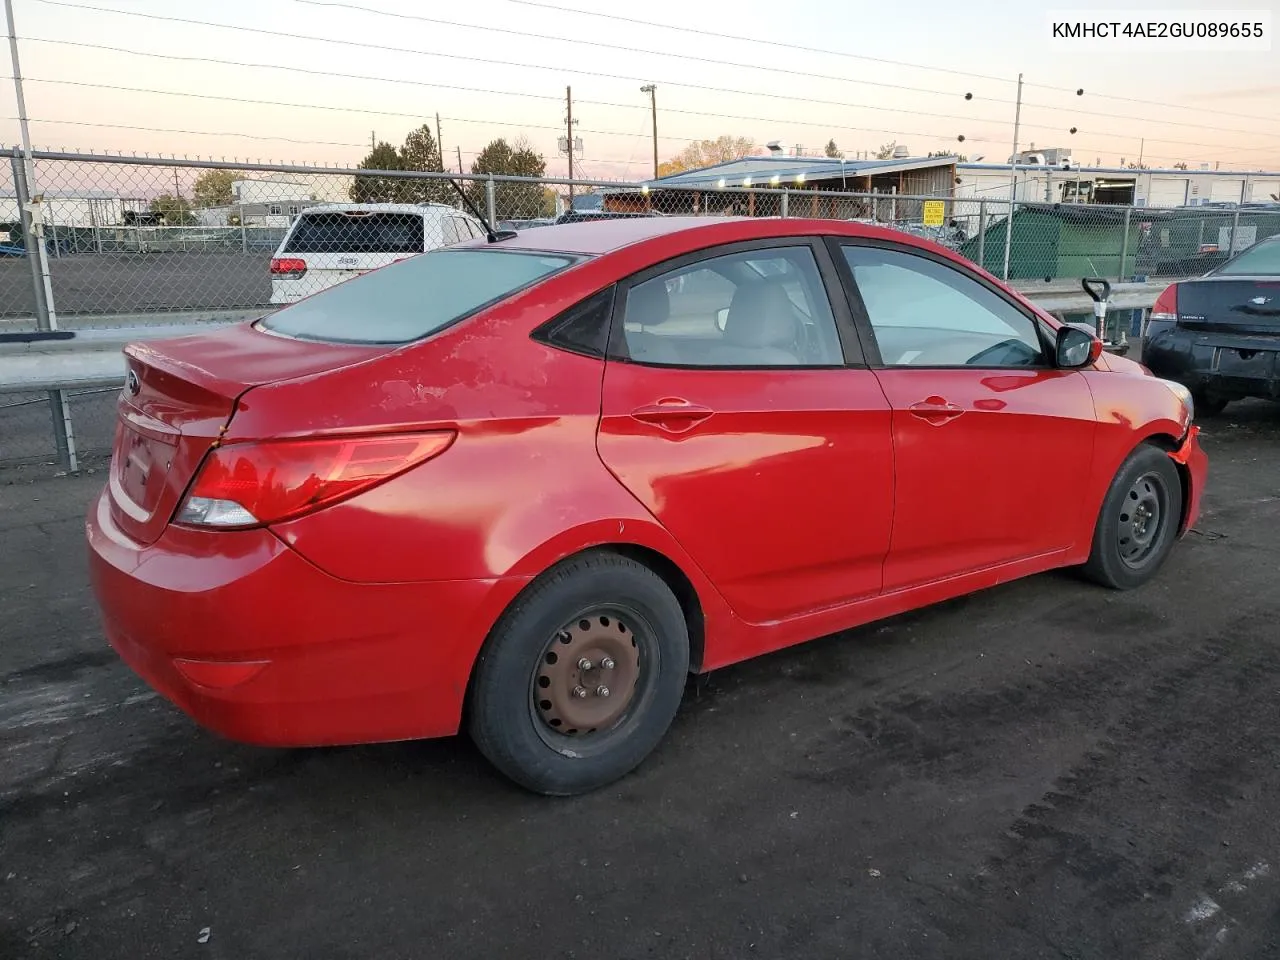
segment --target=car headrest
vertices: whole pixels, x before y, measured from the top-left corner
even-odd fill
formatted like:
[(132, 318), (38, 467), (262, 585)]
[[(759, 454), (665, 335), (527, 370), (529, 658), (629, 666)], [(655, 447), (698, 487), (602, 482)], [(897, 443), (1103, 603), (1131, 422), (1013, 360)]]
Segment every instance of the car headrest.
[(670, 314), (670, 302), (665, 279), (660, 277), (642, 283), (630, 289), (627, 297), (626, 321), (637, 323), (644, 327), (660, 325), (668, 319)]
[(781, 283), (760, 281), (741, 286), (735, 292), (729, 308), (724, 331), (724, 341), (738, 346), (751, 347), (775, 347), (792, 343), (796, 336), (796, 321), (792, 303)]

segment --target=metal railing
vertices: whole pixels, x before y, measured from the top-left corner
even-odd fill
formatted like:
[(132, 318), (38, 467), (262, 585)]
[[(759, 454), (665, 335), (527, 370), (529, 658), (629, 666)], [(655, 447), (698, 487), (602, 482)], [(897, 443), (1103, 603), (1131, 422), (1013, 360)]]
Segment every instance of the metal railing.
[[(1096, 276), (1127, 281), (1199, 275), (1255, 241), (1280, 232), (1280, 213), (1243, 207), (1157, 209), (819, 189), (810, 183), (671, 188), (620, 182), (331, 167), (37, 152), (32, 154), (33, 183), (17, 153), (0, 170), (0, 195), (12, 196), (7, 215), (0, 205), (0, 342), (17, 334), (131, 332), (235, 320), (271, 311), (364, 269), (406, 254), (458, 242), (488, 228), (536, 229), (571, 209), (668, 215), (832, 218), (880, 225), (939, 242), (998, 276), (1022, 284)], [(85, 391), (83, 382), (59, 376), (57, 355), (50, 351), (48, 389), (16, 395), (0, 381), (0, 464), (45, 457), (73, 470), (82, 458), (108, 449), (114, 417), (106, 394)]]

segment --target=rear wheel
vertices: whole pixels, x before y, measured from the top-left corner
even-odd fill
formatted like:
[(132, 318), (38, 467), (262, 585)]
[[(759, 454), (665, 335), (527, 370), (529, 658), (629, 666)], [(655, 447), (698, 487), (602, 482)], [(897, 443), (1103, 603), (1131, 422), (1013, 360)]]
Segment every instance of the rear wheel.
[(470, 732), (479, 749), (500, 771), (529, 790), (550, 795), (574, 795), (606, 785), (632, 771), (656, 746), (672, 722), (682, 696), (690, 658), (687, 628), (680, 604), (661, 578), (642, 564), (611, 553), (574, 557), (535, 582), (503, 616), (480, 655), (472, 691)]
[(1091, 554), (1083, 569), (1086, 576), (1102, 585), (1117, 589), (1132, 589), (1149, 581), (1164, 562), (1176, 539), (1182, 512), (1182, 491), (1177, 469), (1164, 451), (1145, 444), (1130, 455), (1112, 481), (1096, 523)]

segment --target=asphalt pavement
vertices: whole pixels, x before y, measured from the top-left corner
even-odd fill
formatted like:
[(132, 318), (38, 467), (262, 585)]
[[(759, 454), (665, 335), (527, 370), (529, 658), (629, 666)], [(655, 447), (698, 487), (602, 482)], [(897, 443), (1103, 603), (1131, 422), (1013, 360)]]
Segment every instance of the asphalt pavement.
[[(527, 795), (492, 773), (464, 739), (314, 751), (241, 747), (203, 732), (134, 677), (103, 643), (86, 580), (81, 517), (102, 475), (48, 479), (45, 467), (0, 471), (0, 815), (0, 957), (21, 960), (364, 958), (792, 958), (1272, 960), (1280, 954), (1280, 628), (1280, 590), (1280, 406), (1242, 403), (1203, 425), (1212, 473), (1203, 517), (1152, 585), (1131, 593), (1106, 592), (1064, 573), (1041, 575), (692, 680), (672, 733), (649, 762), (617, 785), (586, 797), (557, 801)], [(1015, 508), (1034, 516), (1070, 495), (1049, 478)]]
[[(118, 314), (138, 312), (229, 309), (267, 305), (270, 298), (269, 251), (242, 252), (232, 251), (173, 251), (169, 252), (82, 254), (53, 258), (49, 261), (51, 283), (57, 312), (69, 315)], [(32, 317), (36, 307), (30, 263), (24, 258), (0, 258), (0, 319)]]

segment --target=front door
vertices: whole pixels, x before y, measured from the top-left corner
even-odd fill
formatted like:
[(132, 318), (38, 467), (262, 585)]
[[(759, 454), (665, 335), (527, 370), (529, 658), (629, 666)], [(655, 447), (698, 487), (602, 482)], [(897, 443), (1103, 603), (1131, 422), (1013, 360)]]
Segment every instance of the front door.
[(767, 623), (879, 593), (891, 529), (893, 470), (889, 407), (874, 374), (864, 366), (846, 365), (835, 315), (850, 323), (841, 292), (833, 307), (819, 264), (825, 263), (829, 281), (836, 285), (826, 249), (803, 239), (717, 248), (637, 276), (619, 298), (604, 377), (598, 449), (604, 463), (688, 551), (738, 615), (752, 623)]
[(1054, 368), (1035, 319), (978, 277), (943, 259), (890, 244), (843, 243), (838, 246), (854, 288), (853, 305), (880, 355), (876, 373), (892, 408), (897, 471), (892, 544), (885, 571), (885, 590), (899, 589), (1068, 548), (1079, 533), (1079, 511), (1070, 505), (1088, 482), (1096, 423), (1091, 393), (1081, 373)]

